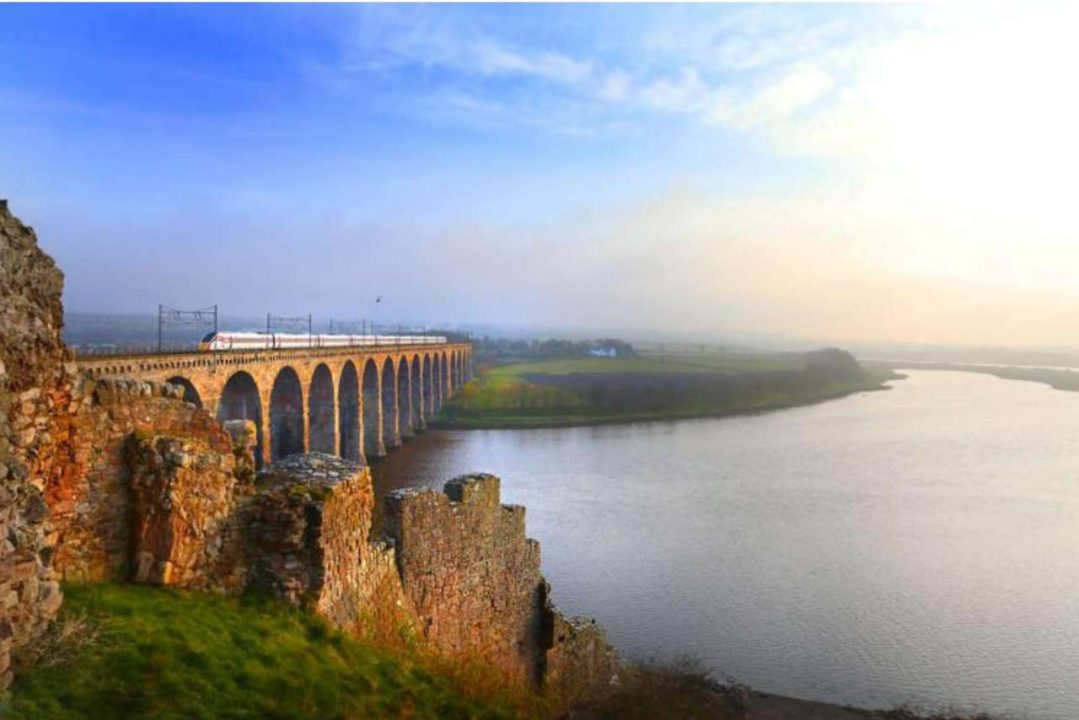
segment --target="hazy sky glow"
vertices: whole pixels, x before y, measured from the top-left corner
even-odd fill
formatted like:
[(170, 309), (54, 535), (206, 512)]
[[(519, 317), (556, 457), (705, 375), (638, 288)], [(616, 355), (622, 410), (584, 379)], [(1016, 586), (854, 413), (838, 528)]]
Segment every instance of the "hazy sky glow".
[(382, 320), (658, 328), (711, 334), (752, 332), (836, 342), (889, 340), (946, 343), (1075, 345), (1079, 332), (1079, 217), (1073, 197), (1079, 156), (1079, 100), (1074, 90), (1079, 12), (1064, 4), (977, 6), (0, 6), (0, 190), (67, 272), (66, 304), (73, 310), (149, 312), (160, 302), (191, 306), (218, 303), (230, 314), (370, 315), (373, 296), (383, 294)]

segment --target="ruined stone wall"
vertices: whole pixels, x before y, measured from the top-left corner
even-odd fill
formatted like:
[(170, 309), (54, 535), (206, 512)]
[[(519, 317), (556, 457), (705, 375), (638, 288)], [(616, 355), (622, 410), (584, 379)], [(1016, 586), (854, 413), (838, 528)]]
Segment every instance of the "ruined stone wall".
[(443, 494), (432, 490), (399, 490), (386, 497), (385, 528), (395, 545), (401, 580), (425, 638), (443, 654), (483, 660), (515, 681), (541, 685), (554, 699), (567, 702), (602, 695), (614, 686), (620, 667), (617, 654), (606, 641), (603, 631), (592, 619), (564, 617), (549, 599), (549, 587), (540, 573), (540, 549), (537, 542), (526, 537), (524, 507), (500, 504), (500, 480), (492, 475), (479, 474), (459, 477), (446, 483)]
[(556, 694), (577, 696), (608, 685), (618, 663), (598, 627), (588, 621), (563, 618), (551, 604), (539, 567), (539, 545), (525, 536), (524, 508), (500, 505), (498, 478), (481, 474), (449, 481), (444, 491), (399, 491), (386, 501), (390, 542), (371, 537), (375, 499), (368, 468), (332, 456), (315, 454), (285, 458), (256, 480), (254, 474), (255, 427), (242, 421), (223, 426), (210, 413), (182, 400), (182, 389), (159, 382), (81, 376), (60, 339), (62, 274), (37, 246), (35, 236), (0, 203), (0, 691), (11, 682), (13, 658), (27, 655), (62, 604), (58, 580), (127, 580), (236, 593), (253, 586), (318, 613), (348, 632), (383, 639), (416, 634), (442, 655), (481, 660), (513, 681), (544, 684)]
[(53, 545), (43, 493), (48, 477), (59, 471), (60, 439), (50, 434), (50, 415), (63, 411), (68, 402), (69, 369), (64, 366), (68, 357), (60, 338), (63, 317), (61, 303), (63, 277), (52, 260), (38, 248), (35, 234), (10, 213), (6, 201), (0, 200), (0, 691), (10, 683), (12, 655), (27, 648), (43, 632), (63, 601), (50, 563)]
[(316, 453), (289, 457), (274, 464), (259, 479), (259, 490), (241, 515), (251, 566), (251, 585), (290, 603), (307, 607), (346, 631), (369, 637), (389, 639), (412, 626), (412, 614), (398, 579), (393, 550), (386, 543), (370, 540), (375, 501), (369, 468), (334, 456)]
[(602, 630), (591, 619), (563, 617), (549, 599), (549, 587), (540, 573), (539, 545), (525, 536), (524, 507), (500, 505), (499, 478), (476, 474), (449, 481), (442, 493), (431, 490), (402, 490), (388, 496), (383, 512), (387, 542), (372, 537), (375, 502), (370, 473), (364, 465), (315, 452), (278, 461), (259, 476), (254, 494), (239, 504), (235, 517), (238, 536), (242, 538), (248, 586), (319, 614), (348, 632), (390, 643), (412, 636), (441, 656), (482, 662), (511, 682), (543, 687), (554, 699), (565, 702), (608, 692), (620, 669), (617, 655), (607, 643)]
[[(548, 598), (544, 603), (543, 629), (541, 643), (543, 647), (543, 686), (553, 696), (568, 703), (581, 700), (601, 698), (616, 690), (620, 671), (620, 660), (615, 650), (607, 643), (604, 631), (592, 618), (564, 617)], [(550, 589), (545, 588), (545, 597)]]
[(242, 458), (251, 446), (246, 428), (241, 428), (242, 435), (234, 437), (233, 453), (227, 453), (203, 439), (133, 434), (125, 446), (132, 496), (131, 549), (132, 577), (134, 581), (234, 593), (242, 591), (247, 581), (247, 565), (234, 516), (238, 502), (252, 486), (244, 487), (236, 455)]
[(50, 257), (39, 249), (34, 231), (12, 215), (5, 200), (0, 200), (0, 329), (0, 355), (4, 360), (9, 386), (13, 392), (54, 385), (62, 364), (67, 358), (60, 336), (63, 320), (61, 297), (64, 276)]
[(448, 481), (444, 493), (411, 490), (397, 491), (387, 496), (385, 512), (387, 534), (394, 540), (402, 583), (419, 618), (424, 637), (447, 656), (457, 655), (485, 661), (517, 681), (535, 683), (541, 679), (540, 640), (543, 594), (539, 544), (525, 537), (525, 508), (500, 505), (499, 479), (489, 475), (472, 475)]
[[(231, 436), (205, 411), (182, 401), (182, 389), (164, 383), (107, 378), (83, 382), (75, 391), (72, 412), (54, 420), (66, 424), (71, 454), (64, 472), (52, 479), (45, 492), (51, 512), (56, 544), (54, 564), (58, 573), (66, 580), (125, 580), (132, 576), (132, 523), (135, 510), (130, 460), (136, 457), (149, 461), (146, 454), (128, 457), (129, 445), (141, 438), (172, 438), (181, 443), (183, 462), (190, 463), (184, 475), (194, 477), (193, 467), (212, 472), (214, 477), (203, 480), (203, 488), (227, 482), (235, 466)], [(215, 494), (217, 504), (231, 502), (223, 484)], [(153, 489), (144, 473), (135, 487), (146, 493)], [(184, 511), (197, 514), (201, 510), (193, 506)], [(146, 525), (139, 532), (150, 532)]]

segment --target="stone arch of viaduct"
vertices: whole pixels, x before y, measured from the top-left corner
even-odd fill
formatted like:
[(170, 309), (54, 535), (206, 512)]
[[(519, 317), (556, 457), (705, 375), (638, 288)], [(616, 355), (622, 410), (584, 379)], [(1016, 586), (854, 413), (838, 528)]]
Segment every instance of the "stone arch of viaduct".
[(204, 407), (221, 420), (248, 419), (256, 425), (256, 456), (261, 465), (296, 452), (321, 451), (359, 461), (381, 456), (427, 426), (425, 422), (438, 412), (445, 400), (472, 376), (472, 347), (465, 342), (444, 345), (209, 353), (78, 358), (79, 367), (93, 376), (114, 376), (164, 381), (184, 387), (185, 400)]

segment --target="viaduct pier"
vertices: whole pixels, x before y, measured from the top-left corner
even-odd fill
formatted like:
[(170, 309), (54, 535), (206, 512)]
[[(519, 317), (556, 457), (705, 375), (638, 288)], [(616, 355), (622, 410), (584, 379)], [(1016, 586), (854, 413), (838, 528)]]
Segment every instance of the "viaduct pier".
[(185, 400), (208, 410), (220, 420), (251, 420), (256, 428), (256, 462), (262, 465), (295, 453), (323, 452), (358, 461), (381, 457), (406, 438), (422, 430), (448, 397), (471, 377), (471, 345), (465, 342), (439, 345), (389, 345), (379, 346), (76, 357), (77, 366), (94, 377), (117, 377), (163, 381), (183, 387)]

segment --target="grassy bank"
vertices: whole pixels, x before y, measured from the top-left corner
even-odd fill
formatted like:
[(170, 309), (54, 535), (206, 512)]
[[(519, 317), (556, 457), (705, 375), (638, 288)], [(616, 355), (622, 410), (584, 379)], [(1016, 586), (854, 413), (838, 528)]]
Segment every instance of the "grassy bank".
[(312, 616), (265, 599), (229, 599), (201, 593), (179, 592), (139, 586), (101, 584), (65, 588), (65, 602), (41, 663), (18, 679), (8, 700), (0, 706), (0, 717), (49, 720), (85, 718), (272, 718), (276, 719), (339, 718), (505, 718), (529, 716), (520, 698), (499, 695), (502, 690), (482, 686), (482, 678), (452, 678), (418, 658), (378, 649), (348, 638)]
[[(553, 717), (537, 694), (500, 687), (485, 670), (370, 646), (341, 634), (311, 615), (263, 598), (236, 598), (131, 585), (97, 584), (66, 587), (62, 613), (42, 644), (43, 654), (33, 668), (20, 674), (8, 698), (0, 702), (0, 717), (24, 720), (171, 719), (370, 720), (385, 718), (486, 720)], [(602, 701), (576, 708), (571, 716), (583, 720), (655, 720), (680, 716), (716, 720), (783, 720), (794, 717), (822, 720), (919, 720), (930, 716), (902, 711), (868, 711), (762, 694), (737, 685), (718, 684), (698, 663), (688, 661), (665, 665), (632, 666), (626, 670), (619, 693)], [(932, 720), (990, 720), (986, 715), (932, 715)]]
[(807, 361), (807, 354), (788, 353), (752, 355), (668, 355), (637, 358), (576, 358), (507, 364), (481, 369), (474, 380), (448, 402), (434, 424), (446, 428), (524, 428), (587, 425), (727, 415), (787, 408), (844, 396), (850, 393), (882, 389), (884, 381), (895, 377), (891, 372), (863, 372), (852, 359), (840, 358), (840, 367), (821, 367)]

